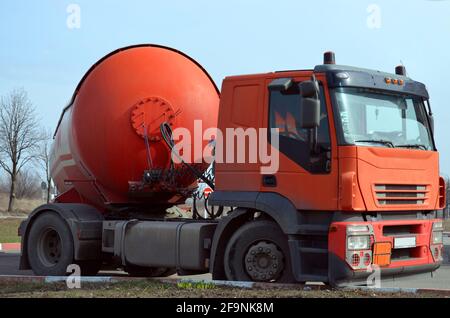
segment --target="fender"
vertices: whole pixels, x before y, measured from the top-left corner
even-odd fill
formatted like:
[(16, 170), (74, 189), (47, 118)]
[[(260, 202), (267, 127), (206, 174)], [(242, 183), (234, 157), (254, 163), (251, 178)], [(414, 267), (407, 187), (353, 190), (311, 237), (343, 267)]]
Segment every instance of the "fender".
[[(288, 241), (291, 257), (291, 261), (294, 277), (300, 282), (310, 279), (322, 281), (327, 281), (328, 277), (316, 276), (306, 272), (307, 269), (302, 267), (301, 254), (301, 245), (298, 240), (297, 235), (310, 235), (327, 237), (329, 225), (334, 213), (316, 213), (313, 211), (301, 211), (297, 210), (290, 200), (280, 194), (269, 192), (244, 192), (222, 191), (215, 191), (210, 195), (209, 200), (210, 204), (216, 206), (222, 206), (237, 207), (237, 209), (228, 216), (221, 219), (216, 229), (211, 250), (211, 256), (210, 271), (213, 275), (213, 279), (226, 279), (223, 267), (224, 257), (224, 252), (228, 239), (238, 227), (252, 218), (254, 212), (262, 212), (271, 217), (288, 237)], [(326, 253), (328, 249), (324, 248), (322, 252)]]
[(215, 191), (210, 195), (209, 199), (210, 205), (220, 206), (224, 206), (246, 208), (263, 212), (267, 214), (276, 221), (285, 234), (290, 235), (302, 234), (304, 229), (301, 225), (305, 223), (302, 219), (302, 214), (295, 207), (289, 199), (277, 193), (265, 192)]
[(86, 260), (99, 259), (101, 256), (101, 248), (102, 228), (103, 216), (99, 211), (90, 205), (80, 204), (52, 203), (40, 206), (33, 211), (26, 220), (21, 223), (19, 229), (19, 234), (21, 237), (21, 256), (19, 269), (30, 269), (30, 265), (28, 261), (27, 245), (28, 235), (31, 227), (34, 221), (41, 214), (45, 212), (55, 212), (66, 222), (72, 234), (74, 243), (74, 260)]
[(224, 253), (228, 240), (237, 228), (247, 221), (251, 219), (255, 211), (263, 212), (270, 216), (280, 227), (285, 234), (298, 234), (302, 232), (301, 226), (301, 214), (288, 199), (276, 193), (266, 192), (248, 192), (226, 191), (215, 191), (209, 197), (210, 205), (219, 206), (238, 207), (229, 215), (220, 219), (215, 232), (211, 249), (210, 264), (210, 272), (215, 280), (225, 280), (226, 278), (223, 266), (224, 258)]
[(225, 272), (223, 267), (224, 257), (224, 253), (226, 246), (227, 240), (239, 226), (246, 222), (250, 217), (251, 212), (246, 209), (239, 208), (234, 210), (231, 214), (225, 217), (221, 218), (216, 228), (213, 238), (210, 255), (210, 265), (209, 270), (212, 275), (214, 280), (226, 280)]

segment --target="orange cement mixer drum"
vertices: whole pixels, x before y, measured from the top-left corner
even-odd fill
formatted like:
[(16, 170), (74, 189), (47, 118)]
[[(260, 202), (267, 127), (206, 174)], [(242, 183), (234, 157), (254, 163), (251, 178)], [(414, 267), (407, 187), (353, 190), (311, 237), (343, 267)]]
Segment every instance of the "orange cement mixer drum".
[[(164, 169), (170, 166), (170, 150), (161, 138), (160, 127), (161, 123), (166, 122), (174, 129), (181, 127), (193, 132), (195, 120), (201, 120), (203, 130), (216, 126), (219, 106), (219, 92), (211, 78), (203, 68), (190, 57), (174, 49), (153, 45), (141, 45), (118, 50), (108, 55), (93, 66), (85, 76), (79, 85), (70, 104), (65, 110), (57, 129), (52, 160), (52, 175), (60, 192), (74, 189), (86, 201), (104, 204), (129, 202), (130, 183), (142, 181), (143, 172), (149, 168), (145, 136), (148, 136), (152, 169)], [(192, 176), (183, 179), (181, 186), (189, 186), (197, 177)], [(190, 162), (195, 162), (194, 151)], [(204, 140), (203, 147), (208, 144)]]

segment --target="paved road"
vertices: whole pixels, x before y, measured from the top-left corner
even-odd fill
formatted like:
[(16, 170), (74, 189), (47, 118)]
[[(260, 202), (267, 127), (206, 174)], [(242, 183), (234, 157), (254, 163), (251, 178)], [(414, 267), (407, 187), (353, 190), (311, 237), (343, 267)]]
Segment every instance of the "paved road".
[[(0, 252), (0, 276), (8, 275), (13, 276), (32, 276), (33, 272), (30, 270), (19, 270), (19, 264), (20, 254), (16, 253), (4, 253)], [(127, 276), (127, 274), (123, 272), (117, 271), (103, 271), (98, 274), (104, 276)]]
[(0, 275), (33, 275), (32, 271), (20, 271), (18, 270), (19, 264), (19, 254), (13, 253), (1, 253), (0, 251)]

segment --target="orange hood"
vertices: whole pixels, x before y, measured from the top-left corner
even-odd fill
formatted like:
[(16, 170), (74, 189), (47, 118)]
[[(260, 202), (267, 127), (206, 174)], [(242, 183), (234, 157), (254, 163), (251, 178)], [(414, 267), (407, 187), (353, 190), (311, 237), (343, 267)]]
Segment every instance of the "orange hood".
[[(440, 208), (439, 191), (440, 184), (439, 173), (439, 157), (438, 152), (410, 149), (368, 147), (341, 147), (341, 153), (346, 161), (355, 160), (351, 166), (357, 171), (354, 172), (343, 171), (343, 176), (353, 174), (359, 186), (360, 193), (352, 196), (361, 199), (360, 204), (353, 210), (361, 210), (364, 203), (366, 211), (378, 211), (385, 210), (389, 211), (402, 210), (434, 210)], [(342, 193), (341, 197), (345, 197), (346, 193)]]

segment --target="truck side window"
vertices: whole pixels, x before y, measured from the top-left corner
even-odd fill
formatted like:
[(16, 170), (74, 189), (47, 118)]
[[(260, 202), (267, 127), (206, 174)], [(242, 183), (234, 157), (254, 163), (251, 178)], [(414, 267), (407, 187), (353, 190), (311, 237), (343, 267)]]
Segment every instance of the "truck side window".
[(301, 108), (301, 96), (297, 85), (293, 85), (288, 91), (270, 91), (269, 116), (269, 128), (279, 128), (280, 139), (279, 144), (280, 151), (303, 168), (312, 173), (325, 173), (329, 171), (329, 160), (327, 154), (330, 148), (330, 141), (328, 117), (324, 95), (322, 86), (320, 86), (321, 111), (320, 124), (318, 128), (318, 138), (319, 148), (323, 151), (317, 155), (311, 155), (309, 140), (309, 133), (307, 129), (302, 129), (300, 125)]

